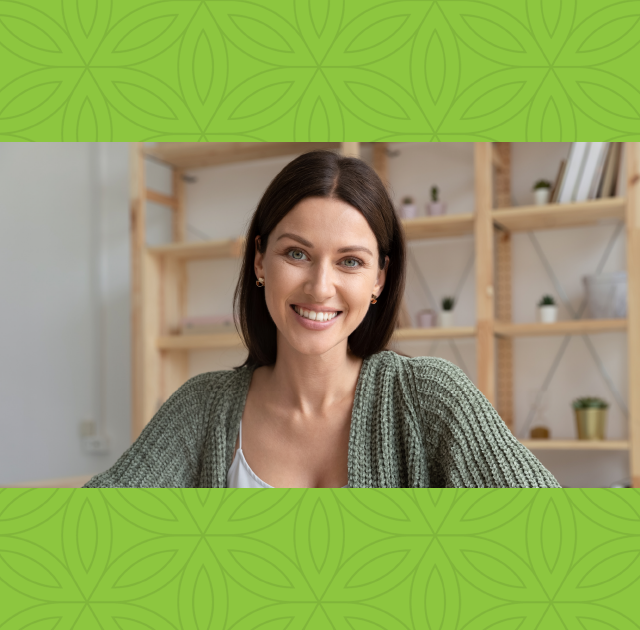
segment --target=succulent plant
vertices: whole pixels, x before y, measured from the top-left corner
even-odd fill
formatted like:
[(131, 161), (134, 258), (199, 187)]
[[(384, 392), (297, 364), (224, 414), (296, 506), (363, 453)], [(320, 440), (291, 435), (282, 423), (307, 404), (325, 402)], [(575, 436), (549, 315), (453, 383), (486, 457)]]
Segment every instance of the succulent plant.
[(442, 298), (442, 309), (445, 311), (449, 311), (453, 310), (454, 305), (455, 301), (454, 297), (447, 297), (449, 296)]
[(542, 188), (551, 188), (552, 185), (550, 181), (540, 179), (542, 180), (539, 180), (535, 183), (533, 188), (534, 190)]
[(437, 202), (438, 200), (438, 194), (439, 190), (437, 186), (432, 186), (431, 191), (431, 198), (433, 202)]
[(405, 196), (402, 200), (402, 203), (406, 205), (409, 204), (413, 204), (414, 202), (414, 201), (413, 197), (409, 196)]
[(550, 295), (546, 295), (544, 296), (543, 296), (538, 304), (538, 306), (544, 306), (555, 305), (556, 303), (554, 298)]
[(604, 400), (600, 398), (596, 397), (584, 397), (575, 399), (572, 403), (572, 407), (575, 409), (588, 409), (593, 408), (604, 409), (608, 408), (609, 404)]

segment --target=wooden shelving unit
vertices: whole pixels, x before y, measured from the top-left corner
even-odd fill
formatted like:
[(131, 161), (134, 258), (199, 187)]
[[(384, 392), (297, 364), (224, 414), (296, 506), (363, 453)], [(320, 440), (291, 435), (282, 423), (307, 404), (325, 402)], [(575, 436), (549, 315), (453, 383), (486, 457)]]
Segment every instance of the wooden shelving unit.
[[(579, 335), (626, 330), (629, 350), (629, 439), (621, 441), (521, 440), (531, 450), (629, 451), (632, 485), (640, 488), (640, 304), (640, 143), (627, 142), (627, 198), (602, 199), (579, 203), (510, 207), (510, 143), (474, 143), (475, 213), (420, 218), (403, 221), (407, 240), (429, 239), (473, 235), (475, 246), (476, 302), (476, 326), (426, 329), (397, 328), (393, 339), (400, 341), (467, 338), (477, 339), (478, 386), (511, 428), (513, 424), (513, 339), (519, 337), (575, 334)], [(184, 170), (269, 157), (298, 154), (317, 148), (340, 148), (345, 155), (359, 155), (360, 143), (161, 143), (150, 147), (137, 142), (131, 145), (132, 188), (131, 211), (132, 239), (132, 363), (133, 381), (132, 438), (136, 438), (159, 407), (188, 377), (188, 352), (192, 350), (237, 348), (242, 345), (236, 332), (211, 335), (179, 335), (179, 322), (186, 314), (186, 264), (193, 260), (240, 257), (244, 246), (243, 238), (191, 243), (185, 241), (185, 215)], [(511, 322), (511, 233), (520, 231), (554, 229), (603, 223), (625, 220), (627, 232), (628, 315), (626, 320), (576, 320), (547, 324)], [(145, 246), (145, 214), (148, 201), (171, 208), (173, 215), (173, 243), (159, 247)], [(146, 188), (145, 160), (159, 160), (173, 169), (173, 191), (171, 196)], [(373, 144), (373, 166), (387, 183), (385, 143)]]

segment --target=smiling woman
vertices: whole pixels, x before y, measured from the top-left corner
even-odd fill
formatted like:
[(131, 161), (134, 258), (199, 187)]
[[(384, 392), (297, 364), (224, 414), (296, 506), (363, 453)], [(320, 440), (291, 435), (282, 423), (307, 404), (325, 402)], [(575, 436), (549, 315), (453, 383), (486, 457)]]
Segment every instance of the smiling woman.
[(279, 173), (266, 190), (252, 218), (234, 302), (241, 335), (249, 352), (244, 363), (233, 370), (210, 372), (191, 378), (166, 401), (139, 437), (111, 469), (89, 481), (86, 487), (230, 487), (235, 488), (322, 487), (559, 487), (555, 479), (528, 450), (515, 439), (486, 398), (456, 365), (434, 357), (407, 358), (385, 349), (393, 333), (404, 288), (405, 250), (403, 233), (387, 191), (373, 169), (359, 159), (343, 157), (327, 151), (315, 151), (296, 158)]

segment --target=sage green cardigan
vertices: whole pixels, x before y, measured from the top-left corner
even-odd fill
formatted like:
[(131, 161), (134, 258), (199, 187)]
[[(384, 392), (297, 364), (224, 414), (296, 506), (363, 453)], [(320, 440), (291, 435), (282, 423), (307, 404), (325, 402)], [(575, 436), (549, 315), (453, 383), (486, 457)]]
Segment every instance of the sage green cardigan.
[[(388, 350), (365, 358), (358, 380), (352, 413), (348, 457), (348, 480), (350, 488), (503, 487), (560, 487), (554, 477), (511, 433), (487, 399), (471, 382), (460, 368), (445, 360), (432, 357), (407, 358)], [(245, 367), (234, 370), (207, 372), (191, 378), (164, 403), (135, 442), (109, 470), (92, 478), (84, 487), (225, 487), (253, 369)]]

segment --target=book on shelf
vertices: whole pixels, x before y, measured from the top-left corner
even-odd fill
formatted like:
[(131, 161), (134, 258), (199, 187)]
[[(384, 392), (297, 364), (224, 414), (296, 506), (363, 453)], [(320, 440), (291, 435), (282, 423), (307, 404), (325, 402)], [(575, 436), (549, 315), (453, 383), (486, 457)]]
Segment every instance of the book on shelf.
[(615, 195), (619, 175), (620, 157), (622, 143), (596, 142), (573, 142), (565, 165), (561, 164), (555, 186), (550, 197), (550, 202), (564, 203), (585, 201), (591, 199), (610, 197)]
[(186, 335), (209, 334), (229, 333), (237, 331), (234, 323), (234, 319), (232, 315), (221, 315), (219, 316), (203, 316), (183, 318), (181, 322), (181, 334)]

